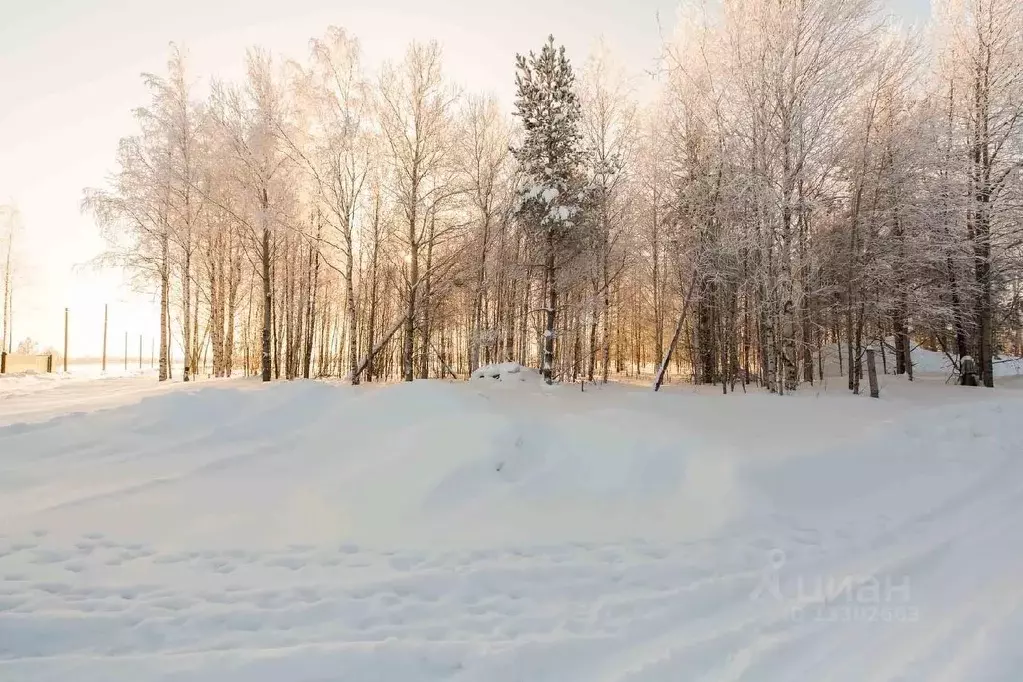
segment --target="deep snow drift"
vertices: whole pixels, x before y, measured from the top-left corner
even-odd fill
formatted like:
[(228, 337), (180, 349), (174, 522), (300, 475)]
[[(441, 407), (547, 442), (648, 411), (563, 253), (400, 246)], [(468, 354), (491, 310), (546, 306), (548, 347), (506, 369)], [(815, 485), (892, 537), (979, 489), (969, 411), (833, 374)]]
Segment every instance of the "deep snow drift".
[(315, 382), (263, 385), (246, 381), (155, 387), (151, 379), (118, 379), (74, 386), (64, 396), (67, 414), (58, 417), (61, 389), (0, 399), (0, 485), (0, 680), (104, 681), (187, 680), (265, 682), (332, 680), (539, 682), (654, 680), (1016, 681), (1023, 672), (1023, 426), (1023, 392), (946, 387), (939, 378), (910, 385), (886, 376), (882, 401), (819, 386), (782, 399), (762, 394), (720, 396), (670, 387), (659, 394), (625, 386), (546, 387), (530, 372), (514, 372), (512, 379), (357, 388)]

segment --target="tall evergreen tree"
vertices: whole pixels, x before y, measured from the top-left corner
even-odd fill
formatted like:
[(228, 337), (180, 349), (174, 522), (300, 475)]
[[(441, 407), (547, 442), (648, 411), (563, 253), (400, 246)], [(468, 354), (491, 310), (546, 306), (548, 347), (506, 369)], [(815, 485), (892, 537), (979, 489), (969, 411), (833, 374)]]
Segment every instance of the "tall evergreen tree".
[(583, 195), (581, 165), (584, 159), (580, 130), (581, 108), (574, 90), (575, 76), (563, 46), (557, 48), (551, 35), (538, 56), (531, 51), (528, 57), (516, 55), (516, 114), (522, 121), (525, 135), (521, 146), (513, 150), (526, 180), (521, 190), (518, 217), (532, 240), (537, 253), (543, 257), (544, 303), (545, 320), (541, 369), (546, 383), (552, 382), (555, 352), (555, 325), (558, 302), (558, 276), (560, 268), (574, 254), (581, 218)]

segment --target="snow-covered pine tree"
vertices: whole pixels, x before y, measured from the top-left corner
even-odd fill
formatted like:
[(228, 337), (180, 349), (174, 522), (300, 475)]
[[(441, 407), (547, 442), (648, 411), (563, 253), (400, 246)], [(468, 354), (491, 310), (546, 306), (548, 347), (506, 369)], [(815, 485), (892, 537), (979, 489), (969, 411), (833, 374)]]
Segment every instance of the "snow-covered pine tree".
[(543, 257), (543, 283), (545, 320), (541, 369), (546, 382), (551, 384), (555, 357), (555, 325), (558, 300), (558, 270), (574, 253), (580, 224), (584, 188), (580, 170), (583, 158), (580, 129), (581, 108), (574, 90), (575, 76), (563, 46), (557, 48), (551, 35), (538, 56), (532, 52), (527, 56), (516, 55), (516, 114), (522, 121), (524, 132), (522, 145), (512, 150), (526, 179), (520, 191), (518, 217), (539, 255)]

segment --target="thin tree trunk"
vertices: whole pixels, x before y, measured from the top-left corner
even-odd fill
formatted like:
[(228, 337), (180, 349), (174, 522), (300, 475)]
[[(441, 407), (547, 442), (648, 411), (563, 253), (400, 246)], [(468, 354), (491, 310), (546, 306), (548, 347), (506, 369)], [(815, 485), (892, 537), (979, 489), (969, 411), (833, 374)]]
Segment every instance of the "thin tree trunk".
[(170, 377), (170, 363), (169, 350), (170, 346), (169, 331), (170, 301), (170, 285), (169, 238), (165, 229), (161, 236), (160, 293), (160, 350), (159, 381), (167, 381)]
[(271, 381), (271, 331), (273, 299), (272, 295), (270, 265), (271, 261), (271, 235), (269, 223), (267, 222), (268, 198), (267, 190), (263, 187), (261, 195), (262, 218), (263, 222), (261, 255), (263, 296), (263, 319), (261, 345), (261, 363), (262, 381), (267, 382)]
[(548, 233), (546, 247), (545, 270), (544, 274), (547, 286), (547, 294), (545, 322), (542, 345), (543, 355), (541, 370), (543, 378), (548, 385), (553, 383), (555, 351), (555, 325), (558, 295), (557, 290), (554, 240), (552, 234)]
[(182, 270), (182, 295), (183, 315), (182, 324), (184, 360), (183, 381), (188, 383), (195, 368), (191, 366), (194, 360), (190, 357), (191, 351), (191, 258), (190, 245), (186, 245)]

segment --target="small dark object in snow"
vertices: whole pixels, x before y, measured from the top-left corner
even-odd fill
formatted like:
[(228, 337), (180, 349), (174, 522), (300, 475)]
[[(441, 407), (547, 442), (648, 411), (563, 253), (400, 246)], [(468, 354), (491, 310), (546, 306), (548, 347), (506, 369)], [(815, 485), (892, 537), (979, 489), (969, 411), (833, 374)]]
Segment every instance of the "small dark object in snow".
[(976, 361), (970, 356), (965, 356), (961, 359), (960, 366), (960, 385), (967, 386), (979, 386)]

